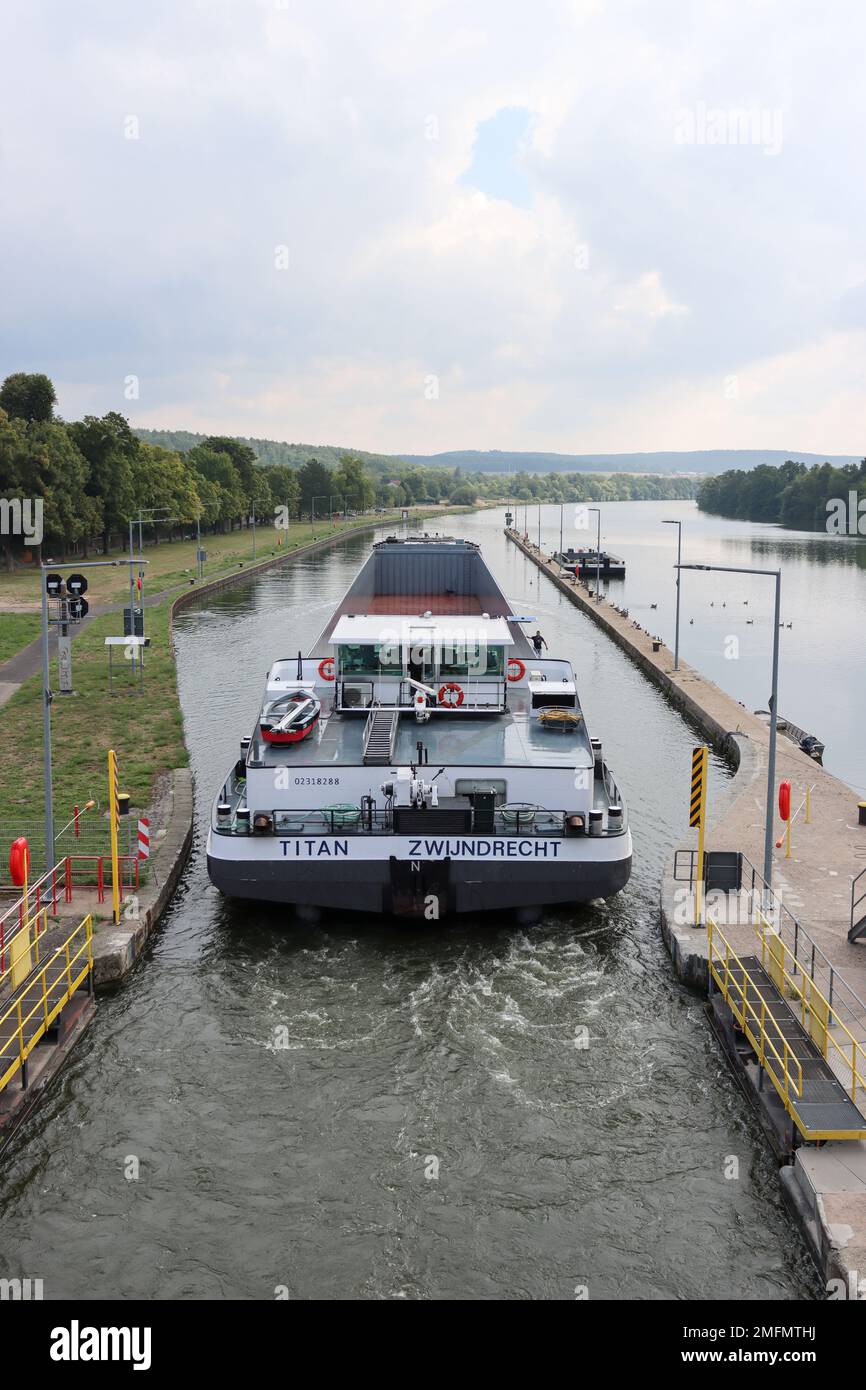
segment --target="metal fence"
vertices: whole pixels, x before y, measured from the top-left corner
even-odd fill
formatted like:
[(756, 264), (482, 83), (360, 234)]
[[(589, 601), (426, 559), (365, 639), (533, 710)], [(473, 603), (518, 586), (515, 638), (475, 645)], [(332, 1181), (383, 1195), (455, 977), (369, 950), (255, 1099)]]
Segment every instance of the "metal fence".
[[(78, 837), (72, 825), (55, 837), (55, 863), (69, 856), (97, 859), (102, 856), (108, 861), (111, 851), (109, 822), (103, 817), (96, 818), (81, 816)], [(43, 822), (12, 822), (0, 820), (0, 890), (14, 888), (9, 872), (8, 855), (12, 841), (20, 836), (26, 838), (30, 847), (31, 866), (30, 877), (34, 879), (52, 867), (46, 863)], [(137, 836), (139, 815), (145, 813), (130, 812), (129, 816), (120, 817), (118, 834), (118, 853), (122, 856), (136, 856), (138, 848)], [(146, 879), (150, 860), (142, 860), (140, 867), (140, 882)], [(77, 882), (81, 876), (77, 869), (75, 877)]]

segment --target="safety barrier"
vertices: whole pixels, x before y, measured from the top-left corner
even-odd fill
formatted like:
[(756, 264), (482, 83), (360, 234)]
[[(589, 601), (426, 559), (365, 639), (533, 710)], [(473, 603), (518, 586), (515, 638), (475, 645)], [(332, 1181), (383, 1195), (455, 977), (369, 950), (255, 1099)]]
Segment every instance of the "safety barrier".
[[(856, 1104), (857, 1089), (866, 1086), (863, 1073), (858, 1067), (858, 1058), (866, 1062), (866, 1046), (853, 1035), (835, 1008), (768, 920), (762, 915), (755, 929), (761, 944), (761, 963), (780, 993), (799, 1003), (799, 1008), (791, 1007), (795, 1017), (799, 1012), (801, 1025), (809, 1035), (837, 1076), (841, 1068), (852, 1101)], [(835, 1027), (844, 1041), (840, 1043), (833, 1031)], [(845, 1051), (850, 1046), (850, 1055)]]
[[(849, 1025), (866, 1028), (866, 1003), (847, 982), (796, 916), (790, 910), (772, 888), (768, 888), (762, 875), (744, 854), (739, 854), (740, 868), (740, 888), (725, 894), (728, 899), (739, 898), (743, 909), (737, 909), (737, 919), (741, 925), (757, 924), (760, 918), (769, 919), (773, 929), (779, 933), (799, 965), (832, 1004), (846, 1015)], [(691, 890), (694, 886), (697, 871), (696, 850), (676, 850), (674, 861), (674, 880), (688, 883)]]
[(40, 969), (28, 979), (13, 1001), (0, 1016), (0, 1092), (4, 1089), (12, 1078), (21, 1071), (23, 1087), (27, 1085), (27, 1059), (77, 990), (91, 975), (93, 967), (92, 946), (92, 919), (89, 914), (47, 959)]
[[(783, 1102), (788, 1113), (792, 1113), (791, 1092), (798, 1098), (803, 1094), (803, 1079), (802, 1066), (772, 1013), (769, 1003), (748, 974), (740, 958), (709, 913), (707, 923), (709, 970), (731, 1012), (745, 1034)], [(715, 952), (717, 938), (723, 944), (724, 955)]]
[[(81, 865), (81, 875), (96, 875), (88, 878), (78, 878), (78, 887), (96, 886), (98, 902), (104, 902), (106, 882), (111, 886), (111, 854), (98, 855), (68, 855), (65, 861), (65, 879), (66, 901), (70, 903), (75, 883), (75, 865)], [(124, 886), (124, 873), (125, 865), (129, 868), (127, 887), (138, 889), (140, 885), (140, 861), (137, 855), (119, 855), (118, 859), (121, 888)], [(106, 864), (108, 868), (108, 874), (106, 879)]]
[(14, 930), (0, 940), (0, 985), (11, 978), (11, 982), (13, 989), (25, 978), (39, 958), (39, 939), (48, 929), (48, 908), (42, 908), (24, 921), (14, 923)]
[[(52, 915), (56, 915), (58, 896), (62, 888), (66, 893), (66, 870), (62, 861), (27, 887), (26, 893), (22, 892), (0, 916), (0, 979), (6, 968), (8, 951), (18, 933), (24, 930), (25, 920), (31, 921), (31, 908), (38, 915), (50, 900)], [(67, 894), (66, 901), (71, 901)]]

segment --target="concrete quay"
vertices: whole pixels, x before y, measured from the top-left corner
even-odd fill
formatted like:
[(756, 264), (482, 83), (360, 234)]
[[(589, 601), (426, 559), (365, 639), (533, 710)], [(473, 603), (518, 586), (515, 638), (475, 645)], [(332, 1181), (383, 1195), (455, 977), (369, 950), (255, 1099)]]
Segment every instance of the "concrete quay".
[[(857, 1042), (866, 1042), (866, 943), (848, 943), (852, 879), (866, 867), (866, 827), (858, 823), (858, 793), (806, 756), (782, 734), (777, 737), (776, 778), (791, 780), (793, 809), (799, 808), (807, 786), (812, 787), (810, 824), (801, 812), (793, 827), (791, 859), (785, 859), (785, 847), (774, 851), (773, 888), (800, 928), (798, 955), (808, 963), (814, 944), (820, 965), (814, 978), (824, 993), (832, 970), (835, 1003)], [(586, 587), (512, 530), (505, 534), (577, 607), (594, 621), (687, 718), (700, 735), (730, 761), (736, 774), (709, 810), (706, 851), (741, 852), (759, 871), (762, 867), (769, 731), (767, 724), (683, 661), (675, 672), (672, 651), (604, 601), (596, 602)], [(755, 1106), (780, 1160), (783, 1190), (826, 1280), (838, 1280), (833, 1296), (866, 1298), (866, 1142), (845, 1140), (802, 1145), (792, 1150), (775, 1109), (784, 1112), (771, 1085), (758, 1086), (758, 1070), (743, 1067), (726, 1047), (738, 1080)], [(660, 887), (660, 928), (679, 980), (702, 993), (709, 993), (708, 932), (695, 925), (688, 866), (698, 832), (686, 829), (684, 786), (684, 830), (677, 878), (673, 858), (665, 867)], [(719, 895), (709, 903), (733, 950), (739, 955), (761, 955), (753, 911), (757, 895)], [(858, 1088), (857, 1103), (866, 1114), (866, 1095)], [(781, 838), (783, 826), (777, 819), (774, 839)]]

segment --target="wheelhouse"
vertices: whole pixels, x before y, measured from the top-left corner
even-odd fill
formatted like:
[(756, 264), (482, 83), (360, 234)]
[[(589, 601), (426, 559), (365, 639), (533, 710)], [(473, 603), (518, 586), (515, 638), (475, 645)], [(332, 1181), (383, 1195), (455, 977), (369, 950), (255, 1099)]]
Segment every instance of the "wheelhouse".
[(373, 704), (400, 710), (416, 708), (421, 700), (429, 710), (500, 712), (506, 707), (508, 684), (525, 677), (526, 663), (510, 655), (514, 642), (506, 620), (485, 615), (447, 618), (427, 616), (412, 619), (400, 614), (350, 615), (341, 616), (329, 638), (333, 656), (336, 708), (341, 711), (370, 708)]

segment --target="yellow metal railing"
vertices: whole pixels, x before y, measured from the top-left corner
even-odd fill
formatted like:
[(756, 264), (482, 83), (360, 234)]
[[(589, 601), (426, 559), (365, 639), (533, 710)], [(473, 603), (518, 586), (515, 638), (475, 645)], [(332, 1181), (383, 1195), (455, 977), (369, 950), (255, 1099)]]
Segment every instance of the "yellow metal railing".
[[(791, 1094), (800, 1098), (803, 1090), (802, 1066), (772, 1014), (769, 1004), (753, 980), (749, 979), (741, 960), (709, 913), (707, 923), (709, 970), (733, 1015), (740, 1025), (781, 1098), (787, 1111), (791, 1113)], [(723, 954), (717, 950), (717, 941), (722, 942)]]
[(48, 957), (42, 967), (25, 986), (19, 995), (0, 1017), (0, 1050), (0, 1092), (4, 1089), (12, 1077), (22, 1068), (28, 1057), (74, 993), (92, 970), (92, 918), (88, 914), (61, 946)]
[(11, 976), (11, 986), (16, 989), (39, 961), (39, 939), (48, 928), (48, 912), (45, 907), (35, 912), (7, 935), (0, 946), (0, 985)]
[[(858, 1057), (866, 1061), (866, 1049), (845, 1024), (834, 1007), (810, 977), (802, 964), (764, 916), (760, 914), (760, 920), (755, 927), (761, 946), (761, 962), (780, 992), (799, 1002), (799, 1009), (792, 1007), (794, 1012), (800, 1014), (800, 1022), (831, 1066), (831, 1047), (837, 1060), (834, 1073), (841, 1064), (852, 1102), (856, 1103), (857, 1088), (866, 1086), (863, 1073), (858, 1067)], [(844, 1041), (840, 1042), (833, 1029), (841, 1033)]]

